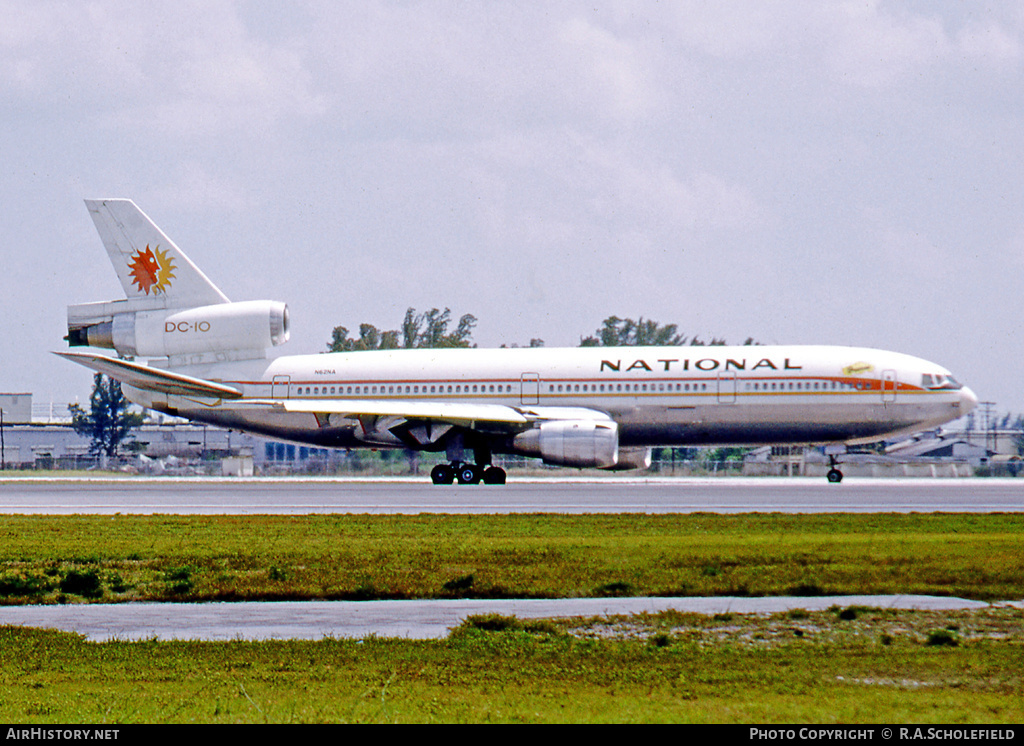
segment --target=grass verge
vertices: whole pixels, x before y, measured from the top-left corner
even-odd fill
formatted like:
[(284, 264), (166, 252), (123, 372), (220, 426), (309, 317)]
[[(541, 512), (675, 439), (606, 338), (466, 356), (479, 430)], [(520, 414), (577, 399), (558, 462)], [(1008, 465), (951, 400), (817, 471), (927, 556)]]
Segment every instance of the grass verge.
[[(712, 618), (678, 613), (567, 622), (529, 621), (493, 616), (471, 618), (445, 640), (417, 641), (389, 639), (243, 642), (87, 642), (71, 633), (0, 627), (0, 719), (9, 722), (58, 723), (572, 722), (879, 723), (1018, 723), (1024, 720), (1024, 678), (1020, 666), (1024, 645), (1019, 609), (936, 613), (862, 609), (847, 619), (838, 612), (791, 612), (768, 617), (721, 615)], [(957, 645), (928, 643), (939, 630), (957, 637)]]
[(610, 596), (819, 595), (907, 593), (956, 596), (984, 600), (1024, 598), (1024, 573), (1019, 562), (1024, 544), (1024, 515), (1008, 514), (689, 515), (317, 516), (0, 516), (0, 603), (245, 600), (582, 597)]

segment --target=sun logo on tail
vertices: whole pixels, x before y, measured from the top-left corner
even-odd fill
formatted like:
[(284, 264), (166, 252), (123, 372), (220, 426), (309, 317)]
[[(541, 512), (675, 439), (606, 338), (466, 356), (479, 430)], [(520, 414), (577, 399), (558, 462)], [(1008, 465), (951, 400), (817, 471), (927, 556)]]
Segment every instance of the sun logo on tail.
[(157, 247), (153, 250), (147, 245), (145, 250), (137, 250), (129, 264), (132, 280), (139, 290), (149, 295), (152, 289), (153, 295), (158, 295), (168, 290), (174, 277), (175, 266), (171, 258)]

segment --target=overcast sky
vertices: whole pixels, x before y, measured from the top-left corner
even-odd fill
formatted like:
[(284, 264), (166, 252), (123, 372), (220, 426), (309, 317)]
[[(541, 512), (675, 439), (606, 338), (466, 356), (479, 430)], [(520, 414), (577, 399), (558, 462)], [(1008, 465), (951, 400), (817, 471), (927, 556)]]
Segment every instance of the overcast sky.
[(66, 305), (124, 297), (83, 203), (83, 198), (130, 197), (234, 300), (271, 299), (288, 302), (294, 326), (287, 354), (323, 351), (335, 325), (398, 328), (408, 306), (478, 316), (474, 339), (482, 347), (544, 339), (548, 346), (574, 346), (611, 314), (677, 324), (688, 334), (785, 344), (844, 344), (897, 350), (937, 361), (1002, 411), (1022, 412), (1024, 229), (1024, 7), (1018, 3), (928, 2), (490, 2), (0, 2), (0, 253), (1, 259), (0, 391), (33, 391), (37, 403), (89, 398), (91, 372), (48, 354), (64, 347)]

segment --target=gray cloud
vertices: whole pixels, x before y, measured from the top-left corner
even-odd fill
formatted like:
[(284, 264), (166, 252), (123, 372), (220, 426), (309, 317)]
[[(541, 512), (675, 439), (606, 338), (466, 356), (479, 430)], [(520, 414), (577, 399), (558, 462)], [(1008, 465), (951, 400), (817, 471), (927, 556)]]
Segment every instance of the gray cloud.
[(677, 322), (687, 333), (786, 343), (845, 343), (901, 350), (940, 362), (1005, 410), (1024, 411), (1024, 398), (1005, 371), (1017, 369), (1024, 200), (1020, 187), (1024, 18), (1018, 9), (953, 3), (820, 3), (783, 0), (755, 5), (699, 2), (533, 3), (251, 3), (0, 2), (0, 96), (5, 116), (0, 244), (5, 270), (0, 285), (8, 328), (0, 344), (0, 389), (30, 390), (59, 401), (88, 395), (89, 376), (46, 353), (62, 346), (64, 305), (120, 295), (81, 198), (126, 195), (141, 205), (232, 298), (279, 298), (290, 303), (297, 324), (287, 353), (322, 350), (333, 324), (397, 326), (407, 305), (478, 315), (477, 340), (486, 346), (544, 338), (550, 344), (574, 344), (612, 313)]

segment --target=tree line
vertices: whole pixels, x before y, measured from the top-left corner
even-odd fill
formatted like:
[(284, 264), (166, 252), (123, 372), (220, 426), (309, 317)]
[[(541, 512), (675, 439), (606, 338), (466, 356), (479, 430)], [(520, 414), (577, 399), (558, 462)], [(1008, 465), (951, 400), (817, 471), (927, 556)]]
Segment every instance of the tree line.
[(342, 326), (335, 326), (328, 347), (328, 352), (344, 352), (370, 350), (430, 348), (463, 348), (476, 346), (472, 341), (472, 332), (478, 319), (471, 314), (464, 314), (459, 320), (454, 330), (449, 333), (448, 328), (451, 321), (451, 309), (445, 308), (443, 312), (436, 308), (417, 314), (414, 308), (409, 307), (406, 312), (401, 329), (382, 331), (372, 324), (366, 323), (359, 324), (359, 338), (351, 338), (349, 328)]
[[(463, 348), (476, 347), (471, 335), (478, 319), (471, 313), (461, 316), (454, 330), (447, 331), (452, 319), (449, 307), (442, 311), (436, 308), (418, 314), (413, 307), (407, 309), (401, 329), (383, 331), (369, 323), (359, 324), (359, 338), (352, 338), (346, 326), (334, 326), (331, 339), (327, 346), (327, 352), (425, 348)], [(614, 316), (607, 317), (594, 333), (580, 339), (579, 347), (608, 346), (720, 346), (728, 344), (724, 338), (712, 337), (709, 342), (680, 332), (677, 323), (665, 324), (641, 317), (636, 320)], [(539, 338), (532, 338), (528, 347), (544, 347), (544, 341)], [(744, 345), (760, 344), (752, 338), (746, 338)], [(501, 346), (518, 347), (518, 343)]]

